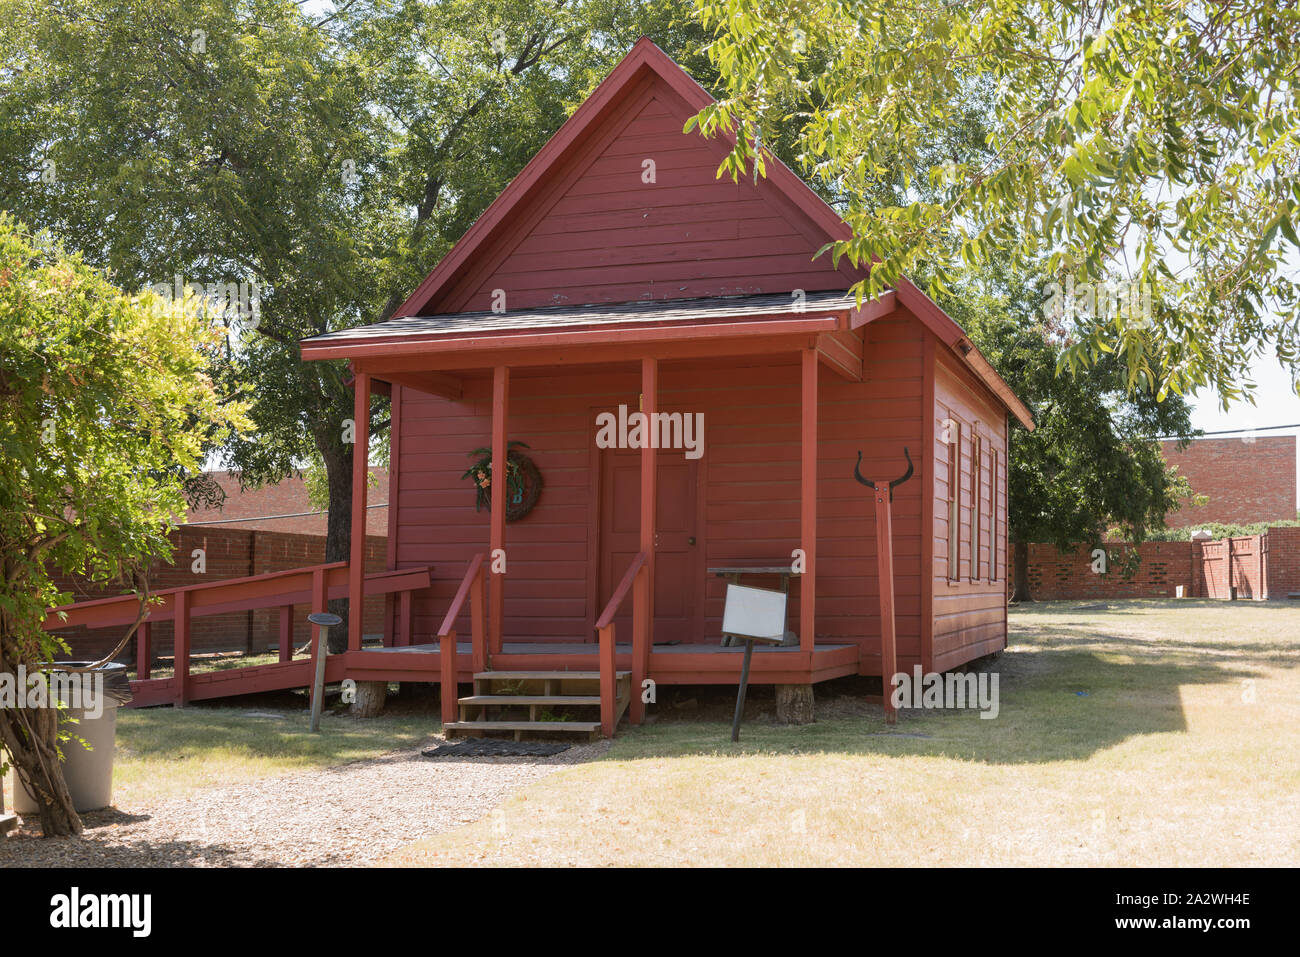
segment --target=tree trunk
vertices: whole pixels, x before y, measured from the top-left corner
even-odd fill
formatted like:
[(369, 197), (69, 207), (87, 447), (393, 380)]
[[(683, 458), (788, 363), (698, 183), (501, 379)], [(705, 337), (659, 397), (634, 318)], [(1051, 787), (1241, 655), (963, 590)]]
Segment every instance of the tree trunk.
[(1015, 541), (1014, 546), (1014, 585), (1011, 600), (1015, 602), (1028, 602), (1034, 600), (1030, 592), (1028, 571), (1029, 557), (1028, 543), (1023, 541)]
[[(327, 446), (318, 439), (318, 448), (322, 455), (326, 471), (329, 493), (325, 555), (325, 563), (350, 560), (351, 547), (352, 478), (353, 446)], [(342, 618), (341, 625), (329, 628), (329, 652), (334, 655), (348, 650), (348, 599), (341, 598), (328, 601), (328, 610)]]
[[(31, 709), (0, 709), (0, 744), (9, 755), (18, 777), (27, 790), (37, 801), (42, 832), (45, 837), (75, 835), (82, 832), (82, 823), (74, 807), (57, 753), (59, 709), (51, 707)], [(21, 695), (27, 690), (17, 685), (18, 664), (22, 663), (28, 676), (39, 673), (39, 664), (17, 653), (16, 642), (6, 637), (0, 639), (0, 671), (13, 676), (15, 691)]]

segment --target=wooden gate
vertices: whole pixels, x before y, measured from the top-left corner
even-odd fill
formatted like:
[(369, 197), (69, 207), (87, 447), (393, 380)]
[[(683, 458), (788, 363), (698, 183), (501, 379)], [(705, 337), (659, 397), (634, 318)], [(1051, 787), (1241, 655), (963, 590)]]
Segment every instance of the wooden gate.
[(1261, 600), (1267, 598), (1266, 559), (1267, 549), (1266, 536), (1256, 535), (1201, 542), (1202, 577), (1206, 597), (1224, 600), (1230, 599)]

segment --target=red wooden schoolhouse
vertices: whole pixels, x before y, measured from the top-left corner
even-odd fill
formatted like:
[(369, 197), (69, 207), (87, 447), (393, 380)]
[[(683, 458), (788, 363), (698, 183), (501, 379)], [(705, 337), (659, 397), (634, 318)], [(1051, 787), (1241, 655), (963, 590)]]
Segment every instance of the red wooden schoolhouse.
[[(853, 478), (894, 479), (912, 459), (915, 474), (893, 492), (891, 549), (897, 671), (944, 671), (1006, 646), (1007, 444), (1010, 417), (1032, 429), (1031, 415), (956, 324), (908, 280), (859, 308), (848, 291), (865, 273), (818, 251), (850, 233), (840, 217), (788, 168), (771, 159), (765, 179), (717, 177), (731, 144), (682, 129), (712, 98), (652, 42), (642, 39), (502, 193), (390, 320), (302, 341), (303, 360), (349, 360), (356, 390), (352, 560), (271, 582), (259, 579), (179, 590), (150, 615), (176, 622), (176, 675), (136, 685), (142, 704), (309, 684), (314, 662), (292, 657), (292, 602), (350, 595), (349, 651), (328, 658), (327, 680), (439, 682), (445, 690), (473, 681), (473, 694), (442, 693), (444, 722), (453, 730), (612, 730), (626, 708), (633, 723), (644, 719), (652, 685), (737, 684), (743, 655), (719, 640), (727, 582), (789, 589), (787, 642), (754, 651), (751, 682), (800, 688), (846, 675), (883, 675), (876, 495)], [(256, 602), (281, 605), (281, 663), (206, 675), (188, 674), (188, 619), (204, 609), (251, 607)], [(366, 576), (363, 561), (369, 404), (376, 393), (392, 396), (388, 572)], [(518, 481), (479, 510), (479, 487), (465, 473), (482, 447), (500, 464), (517, 441)], [(391, 609), (383, 648), (363, 647), (360, 614), (365, 594), (386, 594)], [(71, 622), (134, 620), (135, 601), (114, 599), (72, 615)], [(148, 676), (148, 628), (141, 641), (141, 678)], [(645, 441), (644, 415), (658, 441)]]
[[(614, 706), (641, 721), (645, 679), (662, 684), (735, 684), (741, 656), (718, 641), (726, 581), (790, 588), (790, 643), (754, 652), (753, 682), (808, 685), (842, 675), (881, 675), (880, 615), (873, 498), (852, 476), (860, 450), (865, 477), (895, 478), (909, 448), (916, 475), (898, 488), (892, 510), (898, 669), (947, 670), (1004, 648), (1006, 640), (1006, 456), (1009, 415), (1032, 429), (1030, 414), (952, 319), (908, 281), (859, 309), (847, 291), (864, 273), (817, 251), (849, 233), (841, 218), (789, 169), (774, 161), (766, 178), (736, 182), (716, 174), (730, 144), (682, 128), (712, 97), (655, 45), (643, 38), (513, 181), (389, 321), (305, 340), (304, 360), (348, 359), (355, 374), (360, 424), (371, 393), (392, 395), (389, 567), (427, 566), (467, 573), (435, 575), (435, 586), (402, 609), (415, 647), (458, 635), (466, 658), (455, 674), (518, 673), (517, 681), (606, 669), (622, 673)], [(507, 522), (507, 495), (490, 495), (490, 510), (477, 511), (474, 483), (463, 477), (472, 448), (490, 445), (493, 463), (506, 459), (509, 442), (521, 442), (541, 477), (541, 492), (528, 514)], [(622, 441), (636, 411), (659, 416), (656, 442)], [(365, 515), (366, 485), (358, 471), (353, 514)], [(397, 677), (379, 661), (398, 655), (375, 651), (375, 677)]]

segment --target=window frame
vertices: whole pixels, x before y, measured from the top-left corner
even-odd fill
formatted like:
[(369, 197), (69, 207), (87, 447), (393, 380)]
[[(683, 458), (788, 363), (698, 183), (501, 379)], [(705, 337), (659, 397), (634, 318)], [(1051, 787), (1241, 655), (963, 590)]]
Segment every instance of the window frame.
[(951, 431), (948, 437), (948, 537), (947, 578), (950, 583), (960, 582), (960, 505), (961, 483), (960, 469), (961, 447), (961, 424), (948, 415)]
[(974, 583), (980, 581), (981, 551), (981, 497), (980, 492), (982, 483), (983, 459), (982, 437), (978, 431), (978, 424), (972, 429), (971, 444), (971, 513), (970, 517), (971, 541), (969, 580)]
[(990, 514), (990, 582), (996, 582), (1000, 580), (999, 569), (997, 561), (998, 530), (998, 486), (999, 460), (997, 448), (990, 448), (990, 494), (989, 498)]

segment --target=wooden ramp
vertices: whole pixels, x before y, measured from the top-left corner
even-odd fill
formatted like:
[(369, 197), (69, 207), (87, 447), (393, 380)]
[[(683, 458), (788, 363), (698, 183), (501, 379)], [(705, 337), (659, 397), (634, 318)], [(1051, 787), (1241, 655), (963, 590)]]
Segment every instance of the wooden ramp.
[[(314, 674), (313, 658), (305, 657), (296, 660), (189, 674), (185, 682), (185, 702), (203, 701), (276, 691), (309, 688)], [(173, 677), (131, 681), (133, 697), (129, 707), (148, 707), (178, 703), (177, 681)], [(326, 682), (340, 682), (344, 677), (344, 655), (327, 658)]]
[[(292, 643), (295, 606), (308, 605), (313, 612), (325, 611), (329, 599), (347, 597), (350, 590), (348, 563), (340, 562), (161, 591), (150, 596), (155, 600), (134, 636), (137, 654), (137, 680), (131, 681), (134, 708), (229, 697), (310, 686), (320, 650), (320, 629), (312, 626), (309, 656), (294, 659)], [(280, 609), (279, 662), (207, 672), (192, 673), (191, 635), (193, 618), (269, 607)], [(56, 633), (63, 628), (128, 628), (135, 623), (141, 606), (135, 594), (69, 604), (48, 611), (44, 629)], [(410, 646), (412, 621), (409, 611), (411, 593), (426, 590), (431, 586), (431, 565), (372, 573), (364, 577), (366, 594), (396, 596), (403, 611), (390, 641)], [(153, 625), (170, 621), (174, 627), (173, 651), (174, 675), (163, 678), (151, 678)], [(326, 681), (339, 681), (345, 677), (345, 654), (327, 658)]]

